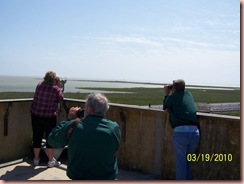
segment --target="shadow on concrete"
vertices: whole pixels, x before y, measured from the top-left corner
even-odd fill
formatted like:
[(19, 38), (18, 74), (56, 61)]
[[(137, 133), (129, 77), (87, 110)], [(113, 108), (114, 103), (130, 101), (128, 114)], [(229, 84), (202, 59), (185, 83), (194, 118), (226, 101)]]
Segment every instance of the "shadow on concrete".
[[(8, 163), (4, 165), (0, 165), (0, 170), (3, 172), (0, 172), (0, 180), (11, 181), (18, 181), (35, 180), (33, 178), (48, 169), (47, 168), (46, 165), (48, 161), (48, 159), (44, 151), (40, 151), (40, 158), (41, 158), (39, 166), (33, 166), (33, 154), (31, 154), (24, 158), (19, 160)], [(165, 180), (169, 180), (166, 178), (160, 178), (147, 173), (142, 173), (144, 172), (134, 170), (130, 170), (126, 168), (123, 168), (119, 167), (119, 173), (117, 177), (119, 181), (136, 181), (161, 180), (159, 181)], [(64, 150), (59, 159), (62, 163), (60, 167), (55, 167), (58, 169), (62, 170), (64, 175), (66, 175), (67, 163), (67, 150)], [(54, 173), (49, 173), (46, 177), (50, 176), (50, 178), (44, 178), (42, 179), (49, 180), (53, 177), (57, 179), (54, 180), (58, 180), (58, 176)]]
[(37, 168), (36, 170), (34, 166), (16, 166), (13, 170), (9, 171), (6, 171), (6, 173), (0, 177), (0, 180), (12, 180), (10, 181), (17, 180), (27, 180), (37, 175), (47, 169), (45, 168)]

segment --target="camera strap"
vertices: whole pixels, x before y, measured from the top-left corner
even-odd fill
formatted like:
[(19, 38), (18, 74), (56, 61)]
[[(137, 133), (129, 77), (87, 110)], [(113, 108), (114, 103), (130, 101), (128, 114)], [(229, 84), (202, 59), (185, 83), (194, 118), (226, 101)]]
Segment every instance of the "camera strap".
[(71, 135), (76, 126), (80, 123), (81, 120), (78, 118), (76, 118), (68, 127), (66, 131), (66, 138), (67, 142), (68, 142)]

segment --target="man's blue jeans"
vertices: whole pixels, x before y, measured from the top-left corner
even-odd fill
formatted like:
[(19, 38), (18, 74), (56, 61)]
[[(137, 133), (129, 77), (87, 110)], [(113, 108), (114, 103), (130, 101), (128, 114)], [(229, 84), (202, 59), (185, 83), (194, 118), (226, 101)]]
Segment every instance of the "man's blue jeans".
[(192, 179), (191, 169), (190, 162), (187, 161), (187, 154), (193, 154), (195, 151), (199, 143), (199, 136), (200, 138), (199, 132), (174, 132), (173, 135), (173, 140), (175, 156), (176, 166), (176, 180), (188, 180)]

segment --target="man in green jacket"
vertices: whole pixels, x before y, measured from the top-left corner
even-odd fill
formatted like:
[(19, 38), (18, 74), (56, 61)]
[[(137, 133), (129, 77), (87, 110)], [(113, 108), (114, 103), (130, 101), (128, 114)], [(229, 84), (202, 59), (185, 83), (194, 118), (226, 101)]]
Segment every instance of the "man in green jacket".
[[(118, 172), (117, 158), (115, 154), (119, 147), (120, 143), (120, 135), (121, 137), (120, 129), (117, 123), (105, 118), (106, 113), (109, 107), (107, 98), (103, 95), (99, 93), (91, 93), (86, 100), (85, 106), (84, 119), (75, 125), (71, 133), (67, 133), (70, 128), (78, 119), (74, 120), (77, 116), (78, 107), (74, 107), (70, 109), (68, 117), (72, 120), (62, 121), (57, 127), (53, 129), (48, 138), (48, 143), (55, 148), (61, 148), (68, 144), (68, 160), (67, 175), (70, 179), (77, 180), (112, 180), (116, 179)], [(68, 134), (70, 138), (66, 138)]]
[(176, 180), (188, 180), (192, 179), (191, 167), (190, 162), (187, 161), (187, 155), (194, 153), (199, 143), (200, 136), (199, 129), (199, 125), (196, 113), (196, 109), (194, 99), (192, 95), (189, 91), (185, 90), (185, 81), (181, 79), (177, 80), (174, 80), (172, 85), (168, 85), (164, 86), (165, 94), (165, 98), (163, 104), (163, 109), (169, 113), (169, 118), (170, 124), (173, 129), (173, 142), (175, 155), (176, 165)]

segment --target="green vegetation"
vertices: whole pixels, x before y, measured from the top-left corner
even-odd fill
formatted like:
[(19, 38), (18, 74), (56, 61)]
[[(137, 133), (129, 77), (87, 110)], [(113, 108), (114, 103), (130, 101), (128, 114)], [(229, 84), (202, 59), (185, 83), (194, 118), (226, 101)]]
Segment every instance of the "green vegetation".
[(221, 103), (236, 102), (240, 102), (240, 90), (189, 90), (192, 94), (193, 95), (196, 102), (201, 103)]
[[(152, 88), (124, 88), (120, 89), (116, 88), (84, 88), (87, 89), (101, 91), (106, 91), (110, 92), (112, 91), (117, 93), (107, 93), (106, 94), (110, 102), (115, 103), (127, 104), (132, 105), (148, 105), (149, 103), (154, 104), (161, 104), (162, 102), (162, 96), (163, 90), (160, 88), (156, 89)], [(73, 97), (72, 96), (72, 94), (68, 93), (64, 95), (66, 95), (69, 98)], [(88, 95), (86, 94), (80, 94), (81, 97), (84, 98)], [(119, 94), (118, 92), (122, 92), (120, 93)]]
[[(82, 89), (96, 90), (107, 91), (122, 92), (126, 92), (124, 93), (106, 93), (106, 95), (112, 103), (130, 104), (137, 105), (147, 105), (151, 102), (151, 105), (155, 105), (162, 104), (162, 103), (164, 96), (164, 90), (161, 88), (121, 88), (123, 89), (115, 88), (84, 88)], [(195, 102), (202, 103), (217, 103), (236, 102), (240, 102), (240, 90), (208, 90), (190, 89), (189, 91), (193, 94), (195, 101)], [(85, 98), (87, 94), (79, 94), (74, 95), (74, 93), (67, 93), (64, 95), (68, 98), (71, 98), (75, 96), (77, 96), (77, 98)]]
[[(163, 88), (83, 88), (81, 89), (95, 90), (99, 91), (118, 92), (116, 93), (106, 93), (106, 97), (107, 96), (111, 103), (117, 103), (135, 105), (148, 105), (149, 103), (152, 105), (158, 105), (162, 103), (164, 96), (164, 92)], [(240, 90), (212, 90), (192, 89), (188, 90), (193, 94), (195, 101), (199, 103), (217, 103), (236, 102), (240, 102)], [(11, 99), (28, 98), (32, 98), (34, 94), (33, 92), (0, 92), (0, 99)], [(65, 98), (85, 99), (88, 93), (64, 93)]]
[[(94, 90), (99, 91), (106, 91), (111, 93), (105, 93), (111, 103), (116, 103), (133, 105), (148, 106), (149, 104), (154, 105), (161, 105), (163, 101), (164, 95), (164, 88), (81, 88), (86, 89), (92, 91)], [(219, 103), (236, 102), (240, 102), (240, 89), (232, 90), (213, 90), (207, 89), (209, 90), (195, 89), (188, 89), (194, 95), (195, 102), (200, 103)], [(33, 92), (0, 92), (0, 99), (16, 99), (29, 98), (33, 98), (34, 94)], [(85, 99), (88, 93), (82, 93), (77, 92), (77, 93), (64, 93), (65, 98), (81, 99)], [(240, 116), (240, 112), (236, 112), (234, 113), (227, 113), (227, 115)]]
[(16, 99), (29, 98), (33, 98), (34, 94), (33, 92), (0, 92), (0, 99)]

